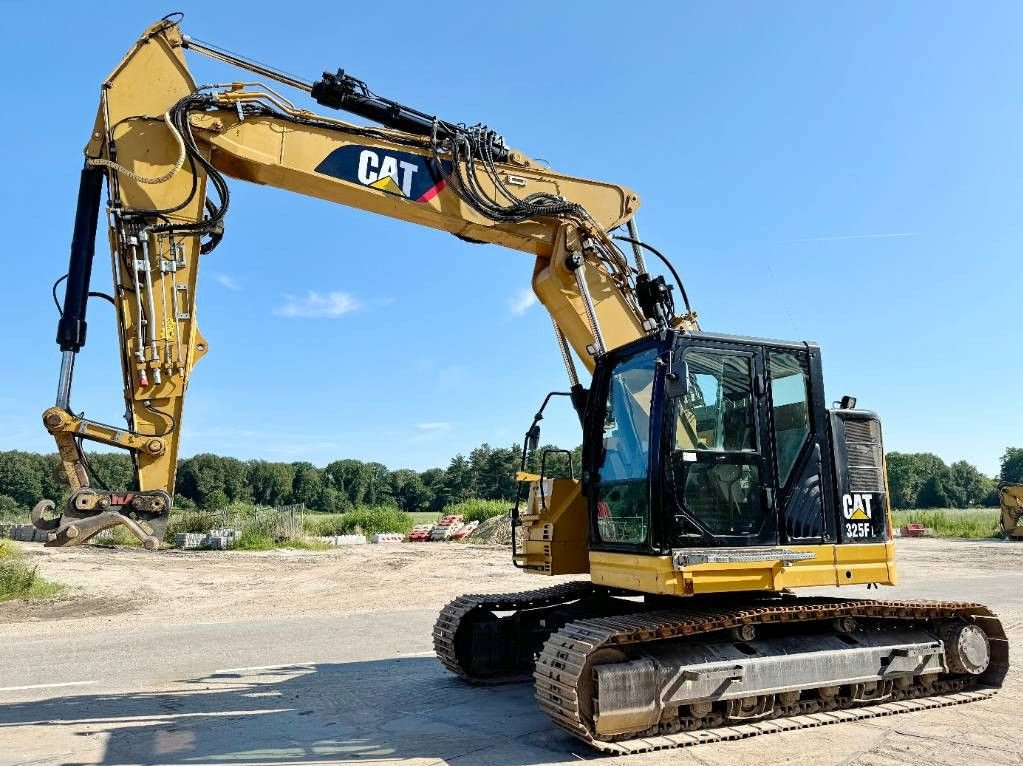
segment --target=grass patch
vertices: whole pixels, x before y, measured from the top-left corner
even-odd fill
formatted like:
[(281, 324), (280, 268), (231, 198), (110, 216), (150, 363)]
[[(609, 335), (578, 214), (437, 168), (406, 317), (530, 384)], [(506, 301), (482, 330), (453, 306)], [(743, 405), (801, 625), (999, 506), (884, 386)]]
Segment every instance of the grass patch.
[(122, 525), (118, 525), (99, 533), (89, 541), (90, 544), (107, 545), (122, 547), (141, 547), (142, 543), (128, 528)]
[(47, 597), (53, 595), (61, 590), (62, 586), (47, 581), (37, 575), (36, 568), (29, 565), (24, 561), (19, 551), (11, 544), (0, 540), (0, 602), (14, 599)]
[(278, 539), (271, 535), (256, 529), (249, 529), (243, 531), (235, 545), (234, 550), (257, 551), (280, 549), (315, 550), (325, 550), (330, 547), (327, 543), (303, 537)]
[(921, 524), (931, 529), (936, 537), (949, 538), (967, 538), (974, 539), (991, 538), (996, 536), (999, 517), (999, 511), (995, 509), (918, 509), (916, 510), (896, 510), (892, 512), (893, 527), (900, 528), (907, 524)]
[(274, 537), (258, 530), (252, 529), (247, 529), (242, 532), (235, 545), (235, 550), (270, 550), (277, 546), (277, 542)]
[(172, 544), (174, 540), (174, 536), (179, 533), (205, 533), (219, 526), (220, 518), (215, 512), (207, 511), (185, 511), (183, 512), (172, 512), (166, 530), (165, 541)]
[[(380, 506), (359, 508), (340, 514), (319, 514), (307, 516), (305, 520), (305, 529), (308, 534), (318, 536), (330, 536), (360, 533), (366, 535), (389, 532), (407, 533), (413, 525), (413, 515), (394, 507)], [(435, 514), (430, 514), (433, 520), (437, 519)]]
[(413, 525), (420, 524), (429, 524), (436, 523), (443, 514), (437, 512), (429, 511), (427, 512), (412, 512), (408, 514), (411, 517)]
[(498, 500), (468, 499), (461, 502), (449, 505), (444, 508), (442, 515), (462, 515), (465, 523), (473, 521), (483, 522), (496, 516), (507, 515), (512, 505), (509, 501)]

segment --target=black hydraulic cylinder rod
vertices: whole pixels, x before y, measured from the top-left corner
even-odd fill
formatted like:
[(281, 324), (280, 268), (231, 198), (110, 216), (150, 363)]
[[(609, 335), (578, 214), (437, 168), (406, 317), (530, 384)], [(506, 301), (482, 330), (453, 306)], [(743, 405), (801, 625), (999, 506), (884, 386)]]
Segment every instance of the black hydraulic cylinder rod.
[(80, 182), (64, 302), (56, 339), (61, 351), (78, 351), (84, 346), (86, 337), (86, 312), (92, 267), (95, 251), (95, 242), (104, 173), (101, 168), (87, 166), (81, 171)]
[[(434, 118), (416, 110), (389, 99), (365, 93), (363, 83), (340, 70), (336, 73), (324, 72), (322, 79), (313, 84), (310, 94), (318, 103), (333, 109), (344, 110), (390, 128), (418, 135), (431, 136), (434, 129)], [(507, 160), (508, 151), (496, 133), (491, 132), (490, 138), (491, 148), (495, 161)], [(459, 129), (449, 122), (437, 120), (437, 134), (440, 139), (453, 138)]]

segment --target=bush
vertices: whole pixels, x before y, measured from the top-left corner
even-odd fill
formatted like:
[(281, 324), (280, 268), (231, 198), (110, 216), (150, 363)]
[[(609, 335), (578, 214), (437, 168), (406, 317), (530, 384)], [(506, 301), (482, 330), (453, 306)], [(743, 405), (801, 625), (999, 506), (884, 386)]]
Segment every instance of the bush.
[(272, 549), (277, 546), (277, 542), (274, 537), (263, 532), (252, 528), (243, 530), (234, 547), (239, 550), (265, 550)]
[(306, 515), (304, 522), (304, 530), (306, 534), (314, 536), (331, 536), (342, 534), (339, 530), (343, 527), (343, 514), (339, 513), (315, 513)]
[(22, 558), (18, 550), (10, 544), (0, 540), (0, 602), (16, 598), (38, 597), (51, 595), (60, 590), (60, 586), (47, 582), (41, 578), (37, 577), (36, 568), (28, 565)]
[(23, 521), (27, 517), (27, 513), (14, 498), (7, 495), (0, 494), (0, 520), (17, 521)]
[(125, 525), (119, 525), (103, 531), (96, 535), (90, 542), (91, 544), (108, 545), (126, 547), (137, 547), (143, 544)]
[(174, 509), (181, 511), (194, 511), (197, 507), (193, 500), (180, 494), (177, 494), (174, 499)]
[(270, 550), (278, 548), (283, 548), (305, 550), (326, 550), (329, 546), (321, 541), (307, 539), (303, 537), (288, 538), (283, 540), (255, 529), (250, 528), (243, 531), (234, 548), (240, 550)]
[(465, 522), (477, 521), (481, 523), (496, 516), (506, 515), (509, 511), (512, 504), (507, 501), (499, 500), (467, 499), (467, 500), (446, 506), (442, 511), (442, 515), (462, 515)]
[(172, 513), (167, 526), (165, 537), (166, 542), (173, 543), (175, 534), (180, 533), (205, 533), (219, 525), (220, 518), (216, 513), (208, 511), (190, 511), (182, 513)]
[(306, 530), (308, 534), (319, 536), (329, 536), (358, 533), (369, 535), (387, 532), (399, 532), (405, 535), (412, 527), (412, 517), (407, 513), (395, 507), (381, 506), (377, 507), (360, 507), (342, 514), (332, 514), (321, 517), (314, 516), (306, 518)]

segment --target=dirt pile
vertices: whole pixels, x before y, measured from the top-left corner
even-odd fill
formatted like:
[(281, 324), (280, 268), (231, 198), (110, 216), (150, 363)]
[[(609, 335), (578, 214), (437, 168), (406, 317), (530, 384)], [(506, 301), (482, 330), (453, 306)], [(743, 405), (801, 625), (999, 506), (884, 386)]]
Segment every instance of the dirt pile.
[(464, 542), (479, 544), (510, 545), (512, 540), (512, 533), (511, 518), (503, 514), (490, 518), (483, 522), (474, 530), (464, 538)]

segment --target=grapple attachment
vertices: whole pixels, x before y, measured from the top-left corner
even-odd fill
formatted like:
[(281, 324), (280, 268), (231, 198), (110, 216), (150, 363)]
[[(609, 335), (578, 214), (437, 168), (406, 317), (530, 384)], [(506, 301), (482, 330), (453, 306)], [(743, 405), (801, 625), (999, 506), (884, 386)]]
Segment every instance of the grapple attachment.
[(163, 491), (117, 493), (106, 491), (99, 491), (86, 487), (74, 493), (67, 503), (61, 515), (54, 518), (48, 517), (56, 506), (51, 500), (42, 500), (35, 505), (31, 513), (32, 524), (38, 529), (48, 532), (46, 547), (60, 547), (82, 544), (103, 530), (123, 524), (149, 551), (159, 548), (165, 532), (172, 499)]

